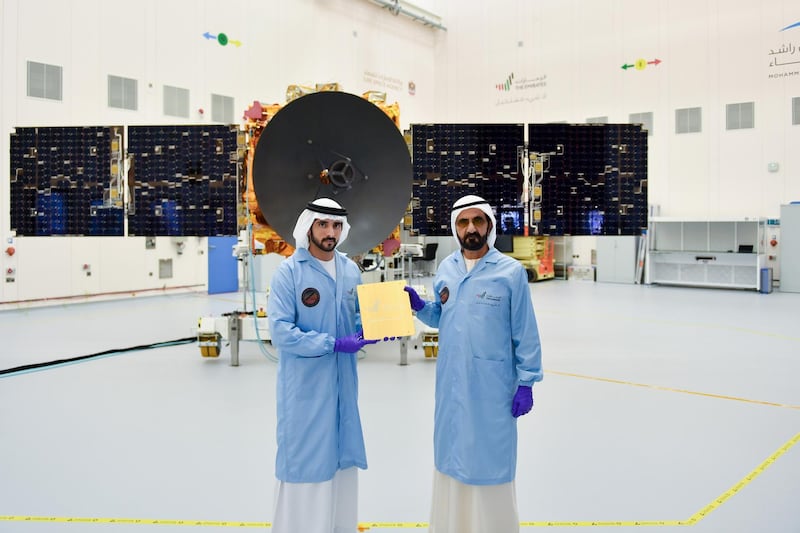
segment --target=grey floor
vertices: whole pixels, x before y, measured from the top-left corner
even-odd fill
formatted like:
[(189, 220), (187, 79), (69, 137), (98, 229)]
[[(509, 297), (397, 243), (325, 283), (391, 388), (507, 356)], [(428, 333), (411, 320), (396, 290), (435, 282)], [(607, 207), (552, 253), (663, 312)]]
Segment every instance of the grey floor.
[[(799, 532), (800, 523), (800, 294), (610, 284), (552, 280), (531, 285), (543, 341), (545, 380), (534, 388), (535, 410), (519, 421), (518, 502), (524, 530), (578, 527), (607, 532), (643, 527), (665, 531), (730, 532)], [(227, 347), (218, 360), (202, 359), (196, 343), (119, 354), (41, 371), (0, 376), (0, 531), (17, 533), (186, 531), (219, 532), (240, 528), (269, 531), (274, 483), (274, 387), (276, 368), (255, 343), (241, 343), (239, 367), (231, 366)], [(360, 474), (359, 516), (365, 531), (426, 531), (432, 474), (432, 415), (435, 362), (425, 359), (422, 348), (410, 348), (407, 366), (401, 366), (396, 342), (370, 346), (360, 364), (360, 401), (370, 468)], [(198, 318), (243, 308), (243, 294), (188, 294), (0, 311), (0, 369), (193, 336)]]

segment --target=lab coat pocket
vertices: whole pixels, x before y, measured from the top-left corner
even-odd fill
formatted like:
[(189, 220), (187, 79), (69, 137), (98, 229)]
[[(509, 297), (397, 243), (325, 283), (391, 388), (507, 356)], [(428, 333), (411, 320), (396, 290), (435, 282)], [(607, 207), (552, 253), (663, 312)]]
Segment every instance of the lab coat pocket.
[(504, 399), (508, 401), (508, 392), (511, 385), (511, 370), (509, 362), (499, 359), (486, 358), (474, 356), (472, 360), (472, 375), (473, 391), (483, 403), (501, 403)]
[(469, 345), (474, 356), (483, 360), (506, 361), (510, 358), (509, 344), (507, 341), (509, 333), (509, 314), (507, 308), (487, 299), (478, 300), (485, 303), (477, 303), (470, 306), (470, 310), (473, 320), (467, 331), (469, 339)]
[(331, 353), (318, 357), (299, 357), (292, 361), (292, 376), (284, 408), (291, 413), (290, 420), (291, 433), (297, 446), (293, 453), (293, 457), (307, 461), (312, 461), (313, 456), (321, 450), (336, 449), (337, 399), (337, 378), (335, 360)]
[(336, 398), (337, 373), (336, 360), (332, 353), (319, 356), (309, 357), (297, 357), (292, 362), (292, 375), (290, 384), (293, 389), (292, 393), (297, 402), (320, 403), (319, 398)]
[(507, 475), (509, 459), (513, 454), (512, 419), (510, 412), (511, 395), (509, 391), (512, 386), (508, 362), (473, 358), (473, 375), (470, 404), (471, 415), (471, 425), (474, 429), (471, 456), (477, 459), (473, 467), (473, 478), (477, 480), (493, 480)]

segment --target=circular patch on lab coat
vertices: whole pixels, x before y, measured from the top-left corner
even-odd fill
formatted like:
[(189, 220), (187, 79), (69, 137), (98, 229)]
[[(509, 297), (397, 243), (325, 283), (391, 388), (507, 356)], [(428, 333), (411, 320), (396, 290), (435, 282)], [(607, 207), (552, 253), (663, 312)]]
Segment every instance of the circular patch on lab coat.
[(445, 304), (449, 298), (449, 289), (445, 286), (439, 293), (441, 304)]
[(302, 292), (301, 299), (302, 303), (307, 307), (314, 307), (319, 303), (320, 299), (320, 294), (318, 290), (314, 288), (307, 288)]

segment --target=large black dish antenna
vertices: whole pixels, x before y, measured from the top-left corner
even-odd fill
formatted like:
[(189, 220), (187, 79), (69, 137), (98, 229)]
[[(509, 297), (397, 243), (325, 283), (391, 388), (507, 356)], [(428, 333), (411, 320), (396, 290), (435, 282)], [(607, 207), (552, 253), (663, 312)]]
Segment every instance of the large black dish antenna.
[(253, 183), (258, 204), (271, 227), (289, 243), (294, 244), (292, 235), (297, 218), (308, 202), (319, 197), (330, 197), (347, 209), (351, 228), (348, 238), (338, 249), (351, 255), (363, 254), (384, 241), (399, 223), (411, 198), (413, 172), (409, 152), (403, 136), (389, 117), (375, 105), (360, 97), (347, 93), (330, 91), (309, 94), (292, 101), (276, 113), (260, 135), (253, 160)]

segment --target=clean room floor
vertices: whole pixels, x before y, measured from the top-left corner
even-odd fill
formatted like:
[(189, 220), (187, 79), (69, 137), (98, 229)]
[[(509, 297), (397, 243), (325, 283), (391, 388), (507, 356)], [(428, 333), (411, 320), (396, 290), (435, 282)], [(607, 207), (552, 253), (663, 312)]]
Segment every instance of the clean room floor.
[[(519, 420), (518, 501), (522, 531), (578, 527), (602, 532), (644, 527), (665, 531), (784, 533), (800, 531), (800, 294), (613, 284), (552, 280), (531, 285), (543, 346), (545, 380), (534, 387), (535, 410)], [(275, 427), (274, 394), (276, 367), (254, 342), (240, 343), (240, 366), (232, 367), (227, 346), (219, 359), (202, 359), (196, 342), (132, 351), (38, 371), (0, 375), (0, 532), (223, 532), (238, 528), (269, 531), (274, 483)], [(361, 410), (370, 469), (360, 472), (359, 514), (363, 532), (427, 531), (432, 476), (432, 422), (435, 361), (426, 360), (421, 346), (409, 346), (408, 365), (401, 367), (398, 342), (369, 346), (359, 365)], [(192, 337), (199, 318), (243, 309), (244, 295), (187, 293), (91, 303), (0, 311), (0, 369)]]

